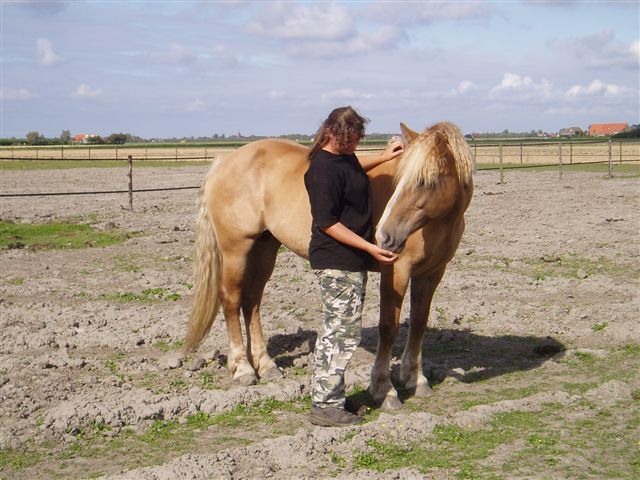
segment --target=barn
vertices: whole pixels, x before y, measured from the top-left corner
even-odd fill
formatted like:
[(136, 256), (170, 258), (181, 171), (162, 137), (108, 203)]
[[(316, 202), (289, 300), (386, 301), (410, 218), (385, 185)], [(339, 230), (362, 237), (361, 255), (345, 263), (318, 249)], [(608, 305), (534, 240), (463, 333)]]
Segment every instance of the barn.
[(606, 124), (593, 124), (589, 126), (588, 131), (589, 136), (608, 136), (616, 134), (626, 130), (628, 127), (628, 123), (610, 123)]

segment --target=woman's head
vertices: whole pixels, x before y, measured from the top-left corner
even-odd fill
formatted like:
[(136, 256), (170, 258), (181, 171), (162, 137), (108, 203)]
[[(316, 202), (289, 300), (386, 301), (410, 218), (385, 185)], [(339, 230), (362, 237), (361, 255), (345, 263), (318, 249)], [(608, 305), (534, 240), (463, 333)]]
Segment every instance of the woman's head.
[(310, 158), (318, 151), (324, 147), (332, 140), (339, 153), (352, 153), (357, 143), (365, 136), (365, 127), (369, 120), (361, 116), (350, 106), (335, 108), (321, 125), (316, 134), (314, 144), (309, 154)]

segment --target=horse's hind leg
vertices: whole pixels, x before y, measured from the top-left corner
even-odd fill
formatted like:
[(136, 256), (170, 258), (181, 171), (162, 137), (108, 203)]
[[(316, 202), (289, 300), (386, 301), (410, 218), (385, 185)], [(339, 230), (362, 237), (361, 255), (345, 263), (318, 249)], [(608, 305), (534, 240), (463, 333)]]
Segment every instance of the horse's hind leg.
[(254, 241), (248, 238), (241, 241), (236, 241), (233, 246), (229, 245), (224, 249), (220, 292), (220, 299), (222, 304), (229, 340), (228, 367), (232, 374), (234, 380), (244, 385), (251, 385), (257, 382), (256, 373), (247, 358), (244, 346), (240, 318), (240, 311), (242, 292), (247, 266), (247, 257)]
[(429, 312), (434, 293), (442, 278), (446, 267), (428, 275), (424, 275), (412, 278), (411, 283), (411, 294), (410, 327), (404, 352), (402, 357), (399, 380), (409, 390), (413, 390), (416, 397), (425, 397), (434, 394), (422, 370), (422, 348), (424, 335), (427, 325)]
[(259, 310), (265, 286), (273, 271), (276, 260), (278, 249), (281, 243), (268, 232), (264, 232), (256, 241), (251, 251), (248, 262), (242, 296), (242, 308), (245, 321), (247, 336), (247, 356), (260, 378), (266, 379), (283, 377), (281, 372), (267, 352), (266, 343), (263, 335)]

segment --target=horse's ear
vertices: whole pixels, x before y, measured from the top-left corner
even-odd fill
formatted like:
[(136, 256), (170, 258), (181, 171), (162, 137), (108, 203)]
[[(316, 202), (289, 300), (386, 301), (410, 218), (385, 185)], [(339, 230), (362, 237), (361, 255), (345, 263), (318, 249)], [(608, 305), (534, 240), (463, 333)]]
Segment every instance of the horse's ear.
[(411, 143), (414, 139), (415, 140), (419, 135), (420, 134), (412, 130), (403, 123), (401, 121), (400, 125), (401, 131), (403, 135), (407, 141), (407, 143)]

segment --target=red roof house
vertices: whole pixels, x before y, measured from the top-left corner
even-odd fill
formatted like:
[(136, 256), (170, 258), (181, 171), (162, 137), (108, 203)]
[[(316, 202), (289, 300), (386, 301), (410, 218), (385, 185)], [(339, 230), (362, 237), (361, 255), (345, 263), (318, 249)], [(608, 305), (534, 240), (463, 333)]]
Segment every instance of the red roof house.
[(623, 131), (628, 128), (628, 123), (611, 123), (609, 124), (593, 124), (589, 126), (588, 133), (591, 136), (609, 136)]

